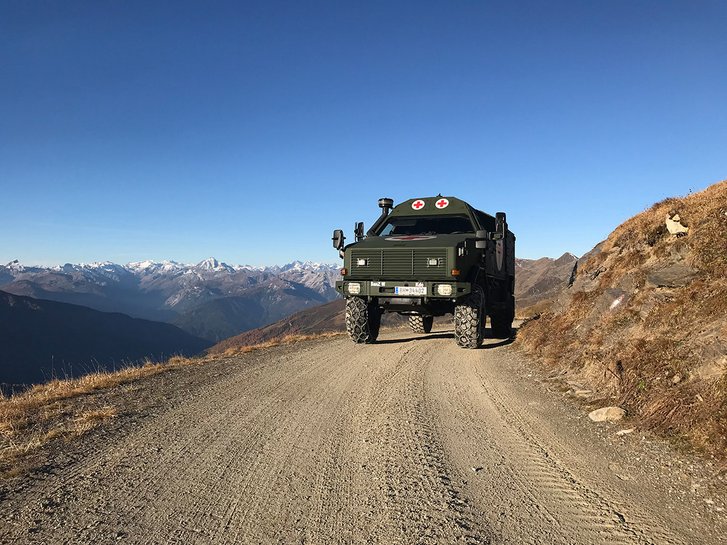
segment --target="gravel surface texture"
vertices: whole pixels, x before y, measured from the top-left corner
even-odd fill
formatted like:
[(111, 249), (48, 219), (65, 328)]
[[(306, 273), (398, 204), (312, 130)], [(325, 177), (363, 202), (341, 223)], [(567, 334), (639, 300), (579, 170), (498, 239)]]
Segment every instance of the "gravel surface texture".
[(466, 543), (549, 544), (713, 544), (727, 542), (724, 476), (710, 462), (676, 451), (666, 443), (637, 431), (620, 435), (616, 432), (634, 427), (629, 421), (593, 423), (575, 398), (509, 344), (488, 338), (482, 350), (458, 349), (450, 330), (421, 335), (391, 330), (382, 334), (377, 345), (353, 345), (346, 337), (273, 348), (197, 366), (171, 371), (101, 394), (119, 409), (119, 417), (76, 442), (49, 445), (33, 472), (0, 483), (0, 543), (334, 544), (339, 543), (423, 544)]

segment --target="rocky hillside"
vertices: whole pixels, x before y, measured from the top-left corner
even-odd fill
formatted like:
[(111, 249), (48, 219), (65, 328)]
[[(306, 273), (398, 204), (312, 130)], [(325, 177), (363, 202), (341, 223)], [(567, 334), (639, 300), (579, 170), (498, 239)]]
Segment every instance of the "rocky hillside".
[(77, 376), (99, 369), (114, 369), (145, 359), (160, 360), (175, 355), (193, 355), (207, 348), (210, 343), (192, 336), (173, 325), (128, 317), (117, 313), (104, 313), (80, 306), (13, 295), (0, 291), (0, 389), (7, 390), (16, 385), (42, 382), (53, 377)]
[(86, 306), (100, 311), (125, 313), (131, 316), (174, 323), (193, 334), (216, 340), (273, 322), (286, 314), (335, 299), (334, 283), (338, 275), (338, 266), (305, 262), (296, 262), (283, 266), (266, 267), (234, 266), (210, 258), (195, 265), (184, 265), (172, 261), (158, 262), (149, 261), (120, 265), (112, 263), (68, 264), (57, 267), (26, 267), (16, 261), (0, 267), (0, 289), (13, 294)]
[(603, 242), (581, 260), (573, 285), (565, 291), (554, 308), (524, 326), (518, 337), (518, 342), (529, 351), (541, 356), (553, 367), (566, 367), (573, 377), (601, 396), (614, 401), (650, 428), (681, 437), (711, 452), (724, 454), (727, 443), (727, 181), (723, 181), (702, 192), (682, 198), (668, 198), (622, 224)]

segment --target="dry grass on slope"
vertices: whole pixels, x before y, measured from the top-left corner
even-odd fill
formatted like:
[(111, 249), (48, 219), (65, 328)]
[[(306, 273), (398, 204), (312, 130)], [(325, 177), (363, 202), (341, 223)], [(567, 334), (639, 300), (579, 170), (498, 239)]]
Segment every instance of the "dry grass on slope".
[(181, 357), (174, 357), (164, 363), (148, 363), (139, 367), (130, 367), (114, 372), (98, 372), (73, 379), (57, 380), (34, 386), (25, 392), (7, 397), (0, 397), (0, 476), (11, 476), (23, 470), (22, 460), (34, 451), (55, 439), (71, 439), (82, 435), (117, 415), (116, 408), (99, 402), (91, 394), (105, 390), (168, 370), (200, 361)]
[[(525, 325), (519, 333), (518, 342), (528, 351), (540, 356), (553, 367), (568, 367), (573, 374), (603, 395), (611, 397), (646, 427), (669, 436), (685, 439), (691, 444), (722, 459), (727, 451), (727, 182), (723, 181), (702, 192), (682, 198), (666, 199), (621, 225), (596, 249), (579, 269), (576, 280), (556, 309)], [(679, 213), (681, 223), (689, 227), (688, 235), (678, 237), (667, 232), (665, 219)]]
[(223, 354), (211, 355), (199, 358), (174, 357), (163, 363), (150, 363), (137, 367), (129, 367), (115, 372), (98, 372), (73, 379), (57, 380), (34, 386), (25, 392), (7, 397), (0, 397), (0, 478), (13, 476), (21, 473), (27, 469), (27, 459), (35, 451), (55, 440), (69, 441), (79, 437), (118, 415), (117, 408), (107, 403), (103, 396), (92, 395), (126, 384), (177, 368), (203, 364), (228, 357), (268, 348), (330, 337), (337, 334), (295, 335), (255, 345), (229, 350)]
[(268, 340), (254, 345), (234, 346), (228, 348), (221, 352), (222, 356), (228, 357), (243, 354), (262, 349), (312, 340), (324, 339), (341, 336), (345, 333), (341, 332), (324, 332), (313, 334), (292, 334), (276, 339)]

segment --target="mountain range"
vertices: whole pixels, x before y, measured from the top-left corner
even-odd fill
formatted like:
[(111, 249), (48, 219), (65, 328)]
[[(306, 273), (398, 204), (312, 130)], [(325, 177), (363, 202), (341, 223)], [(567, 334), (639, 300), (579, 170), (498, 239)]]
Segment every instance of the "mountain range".
[[(86, 307), (87, 311), (124, 314), (132, 318), (166, 323), (147, 326), (156, 332), (159, 326), (172, 324), (196, 339), (203, 339), (211, 344), (229, 339), (224, 345), (244, 345), (287, 334), (335, 330), (342, 329), (343, 300), (338, 299), (334, 287), (339, 274), (338, 265), (296, 261), (282, 266), (255, 267), (244, 265), (231, 266), (212, 257), (194, 265), (187, 265), (172, 261), (143, 261), (121, 265), (109, 262), (42, 267), (25, 266), (16, 260), (0, 267), (0, 287), (7, 303), (10, 294), (18, 297), (15, 309), (7, 309), (8, 320), (31, 324), (41, 316), (46, 317), (36, 331), (46, 339), (52, 339), (54, 334), (46, 323), (49, 315), (58, 318), (61, 331), (68, 319), (62, 317), (81, 315), (80, 307), (52, 307), (54, 312), (37, 313), (19, 318), (9, 319), (11, 310), (18, 316), (19, 308), (48, 305), (53, 302)], [(577, 259), (572, 254), (565, 254), (559, 258), (517, 259), (516, 297), (518, 308), (553, 299), (569, 284)], [(117, 361), (119, 355), (129, 358), (142, 354), (132, 342), (126, 352), (96, 348), (88, 351), (89, 360)], [(32, 353), (21, 359), (45, 375), (49, 355)], [(147, 355), (179, 351), (173, 342), (146, 345)], [(46, 343), (56, 353), (79, 354), (68, 359), (80, 362), (83, 351), (70, 351), (61, 343)], [(177, 335), (166, 339), (175, 339), (180, 350), (191, 346), (188, 340)], [(112, 321), (106, 313), (95, 318), (106, 325)], [(12, 380), (38, 377), (12, 376)], [(78, 333), (71, 336), (80, 342), (82, 336)], [(10, 357), (14, 357), (11, 350), (4, 352)], [(93, 343), (92, 334), (85, 338)]]
[(283, 266), (256, 267), (244, 265), (231, 266), (212, 257), (193, 266), (170, 261), (143, 261), (123, 265), (107, 262), (46, 267), (25, 266), (16, 260), (0, 267), (0, 289), (10, 294), (79, 305), (106, 312), (120, 312), (133, 317), (175, 324), (192, 334), (215, 342), (243, 331), (269, 324), (302, 309), (326, 303), (336, 298), (334, 286), (339, 273), (338, 265), (296, 261)]

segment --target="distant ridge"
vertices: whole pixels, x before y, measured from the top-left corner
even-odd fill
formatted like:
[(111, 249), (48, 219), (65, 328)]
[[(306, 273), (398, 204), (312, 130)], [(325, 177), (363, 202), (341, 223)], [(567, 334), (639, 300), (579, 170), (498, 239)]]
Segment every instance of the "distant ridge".
[(554, 300), (566, 287), (574, 274), (578, 258), (574, 255), (568, 252), (557, 258), (544, 257), (536, 260), (526, 259), (516, 259), (516, 281), (515, 292), (517, 309), (520, 313), (525, 309), (536, 304)]
[(132, 318), (121, 313), (105, 313), (81, 306), (14, 295), (0, 291), (0, 384), (13, 385), (39, 383), (53, 377), (76, 376), (98, 369), (113, 369), (148, 358), (158, 360), (175, 355), (195, 355), (209, 346), (209, 342), (193, 336), (170, 324)]

